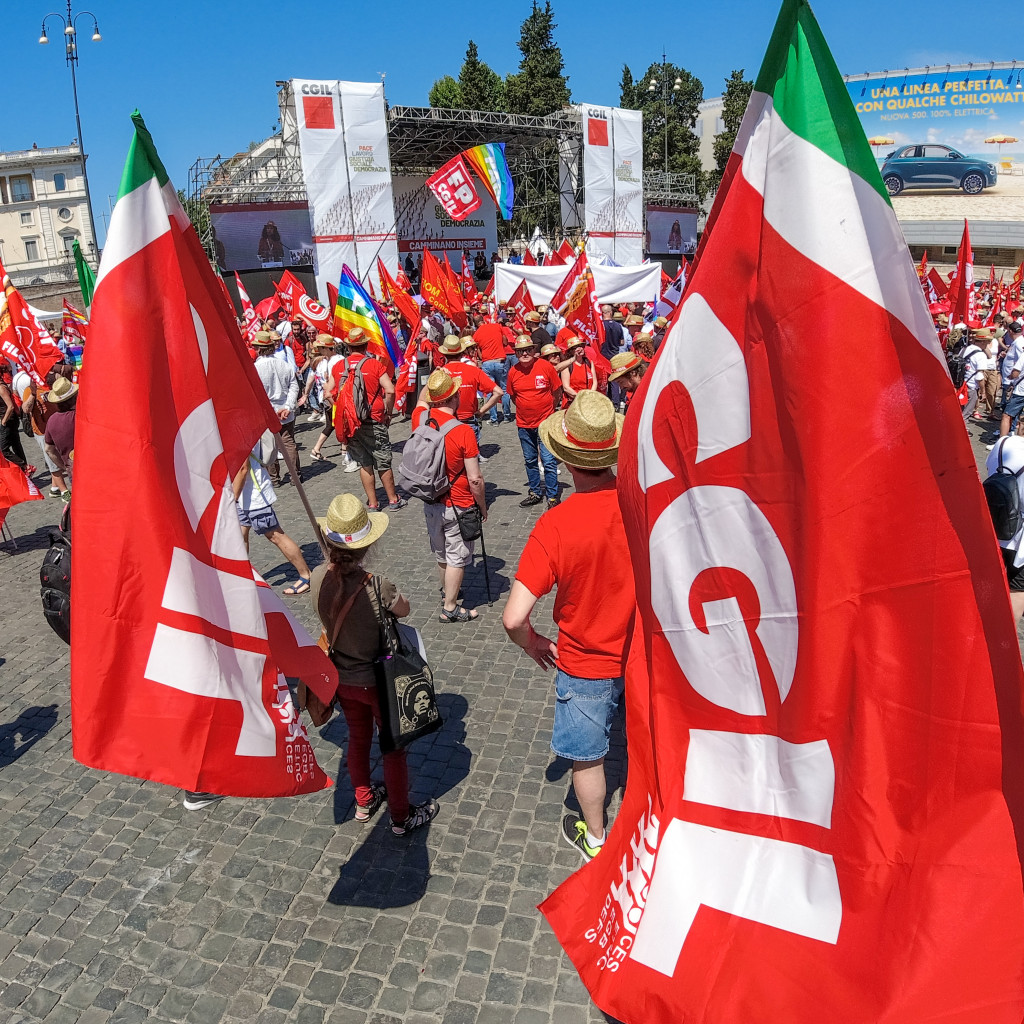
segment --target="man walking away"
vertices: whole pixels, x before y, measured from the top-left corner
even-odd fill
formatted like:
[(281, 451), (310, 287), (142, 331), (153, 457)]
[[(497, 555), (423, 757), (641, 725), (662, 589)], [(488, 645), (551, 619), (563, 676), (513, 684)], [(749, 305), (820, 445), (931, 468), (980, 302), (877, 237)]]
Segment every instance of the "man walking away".
[[(566, 408), (546, 418), (540, 428), (542, 441), (570, 470), (576, 491), (559, 507), (543, 514), (536, 523), (523, 551), (502, 620), (509, 637), (544, 669), (555, 668), (557, 698), (551, 749), (557, 755), (573, 762), (573, 785), (583, 816), (567, 815), (562, 820), (562, 837), (588, 861), (598, 854), (605, 840), (604, 808), (607, 786), (603, 765), (609, 746), (610, 728), (623, 691), (627, 643), (634, 611), (634, 581), (614, 477), (623, 420), (606, 396), (585, 390)], [(530, 618), (534, 605), (553, 588), (557, 588), (553, 616), (559, 630), (557, 644), (534, 629)]]
[[(254, 365), (269, 400), (281, 423), (278, 443), (282, 449), (290, 453), (295, 470), (299, 472), (299, 460), (295, 437), (295, 414), (299, 393), (298, 379), (294, 367), (286, 362), (275, 358), (274, 353), (280, 339), (276, 331), (259, 331), (253, 344), (257, 356)], [(281, 486), (279, 460), (274, 460), (268, 468), (273, 485)]]
[[(527, 473), (529, 493), (520, 503), (520, 507), (528, 507), (541, 503), (546, 495), (549, 509), (558, 504), (557, 461), (541, 440), (538, 431), (540, 423), (553, 412), (560, 397), (561, 383), (553, 367), (545, 360), (537, 358), (537, 350), (530, 336), (522, 335), (514, 348), (519, 361), (510, 368), (508, 375), (508, 393), (516, 405), (516, 421)], [(538, 453), (544, 466), (544, 479), (542, 484), (538, 465)]]

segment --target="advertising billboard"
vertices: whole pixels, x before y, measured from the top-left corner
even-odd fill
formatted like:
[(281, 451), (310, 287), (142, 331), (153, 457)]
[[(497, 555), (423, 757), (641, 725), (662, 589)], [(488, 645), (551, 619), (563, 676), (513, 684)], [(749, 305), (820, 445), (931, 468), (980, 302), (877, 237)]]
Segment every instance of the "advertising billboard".
[(211, 204), (210, 213), (217, 264), (224, 271), (313, 266), (313, 243), (308, 207), (305, 202), (282, 202), (278, 203)]
[(472, 257), (478, 250), (488, 256), (498, 248), (497, 240), (496, 209), (491, 198), (481, 191), (481, 205), (462, 221), (451, 220), (438, 198), (425, 186), (426, 176), (395, 176), (392, 181), (397, 222), (398, 250), (403, 259), (406, 253), (419, 253), (425, 248), (438, 255), (445, 251), (451, 254), (465, 250)]
[[(1024, 92), (1020, 72), (1010, 65), (993, 65), (971, 68), (941, 67), (847, 77), (847, 87), (868, 138), (891, 139), (892, 143), (879, 143), (874, 148), (880, 161), (896, 147), (911, 144), (942, 144), (971, 157), (984, 158), (995, 163), (1024, 163), (1024, 134)], [(1001, 135), (1015, 139), (1002, 144), (984, 141)]]
[(647, 205), (646, 212), (645, 250), (650, 256), (680, 255), (694, 253), (697, 245), (697, 210), (691, 207), (678, 207), (658, 205)]

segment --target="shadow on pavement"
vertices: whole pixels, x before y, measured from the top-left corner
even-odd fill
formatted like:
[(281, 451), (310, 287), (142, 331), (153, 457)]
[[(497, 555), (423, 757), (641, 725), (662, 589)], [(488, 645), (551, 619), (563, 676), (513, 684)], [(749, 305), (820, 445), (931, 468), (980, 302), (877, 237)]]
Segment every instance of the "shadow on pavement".
[[(339, 905), (372, 907), (382, 909), (402, 907), (415, 903), (425, 894), (430, 875), (430, 861), (426, 843), (429, 825), (402, 837), (392, 834), (390, 816), (386, 807), (378, 813), (363, 842), (348, 861), (340, 866), (338, 879), (328, 896), (328, 902)], [(469, 705), (461, 694), (437, 692), (437, 700), (444, 722), (443, 729), (409, 747), (410, 789), (414, 804), (430, 795), (442, 803), (441, 814), (446, 813), (441, 798), (468, 775), (472, 756), (465, 744), (466, 732), (464, 720)], [(334, 790), (335, 821), (339, 823), (351, 818), (354, 812), (354, 798), (346, 772), (340, 765)], [(322, 735), (339, 744), (348, 739), (343, 716), (337, 715)], [(375, 743), (371, 755), (377, 777), (381, 775), (379, 752)]]
[(13, 722), (0, 725), (0, 768), (10, 765), (24, 754), (55, 725), (58, 719), (57, 705), (37, 706), (24, 709)]

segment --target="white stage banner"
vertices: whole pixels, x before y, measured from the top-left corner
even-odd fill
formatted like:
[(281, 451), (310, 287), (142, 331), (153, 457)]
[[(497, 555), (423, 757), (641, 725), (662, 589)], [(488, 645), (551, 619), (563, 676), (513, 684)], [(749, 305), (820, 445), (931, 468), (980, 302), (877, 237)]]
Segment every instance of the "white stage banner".
[(584, 206), (585, 228), (588, 234), (587, 250), (604, 254), (620, 266), (639, 264), (643, 258), (643, 198), (642, 183), (643, 151), (642, 112), (583, 104), (584, 180)]
[[(459, 253), (466, 252), (471, 261), (477, 252), (483, 252), (488, 259), (497, 248), (496, 209), (493, 202), (483, 189), (479, 189), (481, 206), (462, 221), (453, 221), (436, 198), (425, 185), (426, 175), (420, 176), (395, 176), (394, 181), (394, 199), (398, 223), (398, 252), (403, 260), (407, 253), (417, 254), (428, 248), (439, 259), (445, 252), (457, 267)], [(385, 259), (386, 264), (391, 271), (392, 265)]]
[(398, 261), (383, 85), (334, 81), (292, 80), (295, 103), (303, 177), (307, 193), (314, 246), (314, 266), (319, 297), (326, 301), (328, 280), (336, 284), (345, 263), (361, 278), (365, 278), (379, 254), (390, 267)]
[[(659, 297), (661, 281), (661, 268), (659, 263), (622, 267), (591, 265), (597, 297), (603, 302), (653, 302)], [(542, 266), (535, 267), (500, 263), (495, 265), (494, 294), (497, 301), (507, 301), (524, 280), (535, 304), (549, 304), (571, 267), (562, 265)]]

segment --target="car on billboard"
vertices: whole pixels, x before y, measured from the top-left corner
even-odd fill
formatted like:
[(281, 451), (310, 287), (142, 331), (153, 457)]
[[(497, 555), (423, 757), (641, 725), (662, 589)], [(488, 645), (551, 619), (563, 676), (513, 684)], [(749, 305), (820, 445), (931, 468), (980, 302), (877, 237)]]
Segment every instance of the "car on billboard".
[(901, 147), (888, 154), (881, 168), (882, 179), (890, 196), (896, 196), (906, 188), (944, 188), (961, 189), (968, 194), (976, 194), (997, 183), (997, 167), (983, 159), (968, 157), (949, 147), (937, 144), (909, 144)]

